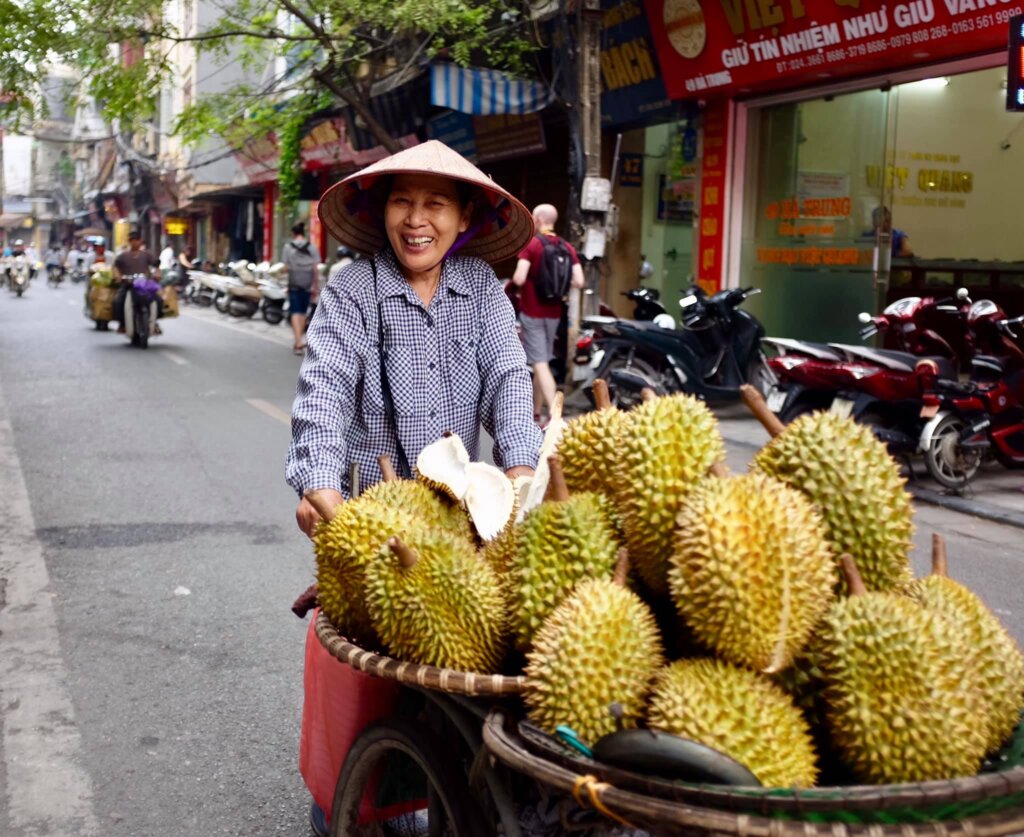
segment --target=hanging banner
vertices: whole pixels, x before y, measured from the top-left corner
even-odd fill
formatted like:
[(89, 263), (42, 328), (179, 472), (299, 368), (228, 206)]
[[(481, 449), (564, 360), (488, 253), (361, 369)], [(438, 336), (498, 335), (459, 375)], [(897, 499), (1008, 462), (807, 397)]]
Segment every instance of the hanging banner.
[(724, 264), (724, 237), (726, 174), (726, 152), (729, 128), (729, 104), (722, 99), (708, 104), (703, 113), (703, 156), (701, 162), (701, 182), (699, 200), (700, 206), (698, 244), (698, 284), (710, 295), (721, 289)]
[(601, 0), (600, 62), (602, 88), (601, 97), (601, 121), (604, 128), (655, 124), (673, 119), (676, 108), (668, 98), (641, 0)]
[(852, 76), (871, 74), (1006, 48), (1009, 21), (1024, 8), (1024, 0), (914, 0), (887, 4), (874, 0), (645, 0), (645, 7), (669, 95), (672, 99), (703, 98), (719, 94), (741, 95), (759, 90), (799, 86)]

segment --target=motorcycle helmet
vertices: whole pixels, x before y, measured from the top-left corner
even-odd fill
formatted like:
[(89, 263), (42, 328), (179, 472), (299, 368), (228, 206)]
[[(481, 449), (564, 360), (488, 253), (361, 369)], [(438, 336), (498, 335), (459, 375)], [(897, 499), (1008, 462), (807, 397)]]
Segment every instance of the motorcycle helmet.
[(348, 247), (344, 245), (339, 245), (336, 249), (336, 259), (347, 258), (355, 258), (354, 252)]

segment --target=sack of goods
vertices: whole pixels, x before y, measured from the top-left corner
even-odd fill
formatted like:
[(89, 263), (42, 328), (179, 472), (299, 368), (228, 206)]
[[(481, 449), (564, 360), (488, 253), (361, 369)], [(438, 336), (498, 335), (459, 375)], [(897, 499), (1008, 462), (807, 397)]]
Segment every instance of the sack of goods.
[(698, 743), (746, 768), (759, 795), (753, 807), (819, 786), (978, 783), (981, 770), (1016, 770), (1024, 756), (996, 756), (1016, 736), (1024, 706), (1024, 658), (1014, 640), (983, 600), (947, 574), (944, 543), (937, 536), (932, 574), (915, 578), (911, 566), (913, 506), (899, 465), (867, 427), (825, 412), (801, 417), (784, 428), (754, 457), (749, 473), (729, 474), (717, 419), (702, 401), (684, 394), (650, 398), (629, 413), (614, 409), (600, 380), (595, 386), (596, 412), (549, 423), (536, 476), (511, 481), (492, 466), (472, 462), (457, 436), (445, 437), (421, 452), (413, 480), (388, 479), (339, 507), (315, 533), (319, 606), (337, 631), (357, 646), (413, 664), (522, 677), (522, 714), (530, 729), (555, 736), (569, 728), (587, 748), (633, 727), (661, 737)]
[(167, 285), (160, 292), (164, 305), (162, 317), (167, 318), (177, 317), (179, 314), (178, 298), (176, 290), (173, 286)]
[(114, 319), (114, 304), (116, 296), (116, 290), (108, 286), (94, 286), (89, 289), (89, 302), (92, 319), (99, 321), (110, 321)]

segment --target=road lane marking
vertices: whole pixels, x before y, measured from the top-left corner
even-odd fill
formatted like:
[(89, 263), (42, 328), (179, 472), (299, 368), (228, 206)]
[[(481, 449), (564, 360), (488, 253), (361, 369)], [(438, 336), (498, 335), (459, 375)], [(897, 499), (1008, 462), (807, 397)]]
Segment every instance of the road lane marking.
[(290, 427), (291, 423), (291, 417), (289, 413), (281, 409), (275, 405), (263, 399), (246, 399), (246, 403), (255, 408)]
[(90, 777), (81, 764), (81, 741), (67, 684), (67, 674), (61, 653), (49, 577), (41, 545), (35, 535), (36, 528), (4, 398), (0, 388), (0, 496), (4, 497), (4, 516), (0, 523), (0, 577), (7, 577), (0, 609), (0, 710), (3, 725), (2, 748), (7, 790), (7, 820), (16, 833), (37, 833), (43, 823), (47, 834), (94, 835), (100, 834), (92, 802), (93, 792)]
[(178, 365), (188, 365), (189, 361), (182, 357), (172, 352), (164, 351), (160, 351), (160, 354)]
[(290, 346), (293, 340), (290, 328), (287, 334), (282, 334), (280, 338), (254, 331), (229, 322), (224, 322), (186, 310), (181, 310), (180, 315), (193, 321), (200, 322), (220, 327), (283, 346)]

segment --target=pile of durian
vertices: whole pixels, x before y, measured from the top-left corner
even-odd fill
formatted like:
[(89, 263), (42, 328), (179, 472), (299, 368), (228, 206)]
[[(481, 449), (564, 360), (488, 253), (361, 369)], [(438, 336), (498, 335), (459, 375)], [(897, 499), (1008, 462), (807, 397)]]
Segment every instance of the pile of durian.
[(337, 630), (358, 644), (407, 661), (474, 672), (526, 673), (525, 714), (549, 733), (564, 724), (589, 745), (622, 727), (644, 726), (700, 742), (741, 762), (767, 787), (812, 787), (822, 779), (877, 784), (973, 776), (1014, 731), (1024, 708), (1024, 657), (999, 621), (971, 591), (946, 576), (944, 546), (937, 540), (932, 575), (914, 581), (910, 567), (912, 504), (898, 466), (867, 428), (825, 412), (804, 416), (786, 427), (755, 456), (748, 474), (729, 474), (724, 466), (725, 447), (714, 416), (702, 402), (684, 394), (650, 399), (629, 413), (612, 408), (599, 381), (598, 410), (563, 423), (557, 415), (548, 430), (536, 477), (513, 484), (492, 466), (471, 462), (456, 436), (440, 440), (417, 458), (417, 479), (399, 481), (382, 461), (387, 479), (337, 509), (315, 536), (319, 604)]

